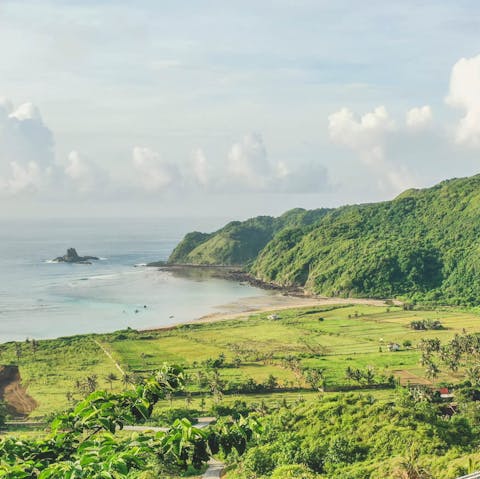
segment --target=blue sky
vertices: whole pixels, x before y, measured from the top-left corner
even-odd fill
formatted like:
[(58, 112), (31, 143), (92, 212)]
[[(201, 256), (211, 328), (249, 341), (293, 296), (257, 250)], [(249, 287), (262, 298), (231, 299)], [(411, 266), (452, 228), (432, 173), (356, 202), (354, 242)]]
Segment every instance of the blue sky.
[(6, 98), (0, 105), (0, 216), (54, 215), (148, 215), (169, 216), (197, 214), (242, 217), (263, 213), (277, 214), (293, 206), (317, 207), (394, 198), (403, 188), (428, 186), (444, 178), (478, 173), (480, 163), (480, 39), (478, 32), (480, 5), (472, 1), (233, 1), (4, 1), (0, 3), (0, 97)]

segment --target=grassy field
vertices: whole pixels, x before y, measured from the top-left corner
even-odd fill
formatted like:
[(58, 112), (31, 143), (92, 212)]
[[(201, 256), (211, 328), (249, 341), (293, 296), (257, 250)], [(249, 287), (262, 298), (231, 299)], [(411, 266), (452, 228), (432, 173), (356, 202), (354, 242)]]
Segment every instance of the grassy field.
[[(278, 311), (276, 319), (269, 319), (270, 313), (254, 314), (245, 319), (186, 325), (166, 330), (142, 332), (127, 331), (103, 335), (93, 335), (42, 341), (35, 348), (29, 343), (22, 343), (20, 348), (11, 343), (0, 346), (0, 364), (19, 364), (23, 384), (28, 386), (28, 393), (40, 404), (31, 417), (43, 416), (65, 408), (71, 399), (82, 396), (75, 383), (96, 374), (99, 388), (118, 390), (124, 389), (116, 363), (127, 372), (133, 374), (145, 374), (156, 369), (165, 361), (182, 364), (193, 378), (203, 362), (224, 354), (227, 367), (218, 369), (223, 382), (245, 381), (252, 377), (256, 382), (263, 382), (271, 375), (275, 376), (280, 389), (299, 389), (299, 391), (271, 392), (267, 394), (232, 395), (224, 396), (222, 402), (228, 403), (237, 399), (261, 402), (279, 401), (284, 397), (290, 401), (315, 397), (318, 393), (305, 391), (309, 387), (285, 365), (286, 358), (297, 358), (301, 367), (323, 368), (327, 386), (349, 384), (345, 376), (347, 366), (364, 369), (371, 366), (378, 377), (393, 374), (403, 382), (429, 383), (419, 362), (420, 354), (415, 347), (421, 339), (438, 337), (443, 342), (462, 332), (480, 332), (480, 315), (451, 309), (432, 311), (406, 311), (394, 306), (341, 305)], [(445, 329), (430, 331), (415, 331), (410, 328), (410, 321), (423, 319), (439, 320)], [(211, 400), (206, 391), (191, 383), (192, 397), (190, 407), (199, 409), (202, 395), (206, 397), (207, 407)], [(401, 351), (391, 352), (388, 348), (389, 343), (403, 344), (407, 340), (413, 343), (411, 347), (401, 347)], [(454, 381), (458, 379), (450, 373), (442, 372), (436, 381)], [(172, 398), (174, 406), (185, 406), (185, 398)], [(119, 380), (110, 382), (106, 379), (109, 374), (115, 374)], [(388, 394), (388, 391), (375, 391), (375, 395)], [(237, 357), (237, 367), (232, 366)]]

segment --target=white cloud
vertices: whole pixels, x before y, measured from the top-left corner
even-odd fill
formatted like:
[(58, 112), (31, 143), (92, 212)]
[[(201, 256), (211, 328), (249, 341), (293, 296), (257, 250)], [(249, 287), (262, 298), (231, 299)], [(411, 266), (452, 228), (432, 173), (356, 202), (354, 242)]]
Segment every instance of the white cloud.
[(138, 174), (141, 186), (147, 191), (152, 192), (162, 192), (167, 190), (172, 187), (177, 186), (181, 181), (181, 176), (177, 167), (173, 164), (166, 161), (156, 152), (148, 148), (136, 146), (133, 150), (133, 156), (132, 163)]
[(44, 123), (39, 111), (32, 103), (25, 103), (14, 109), (12, 102), (3, 98), (0, 102), (0, 188), (2, 193), (15, 195), (24, 192), (34, 192), (40, 190), (49, 182), (54, 164), (54, 148), (53, 134)]
[(375, 164), (379, 157), (383, 156), (383, 146), (385, 133), (394, 129), (395, 125), (384, 106), (379, 106), (373, 111), (365, 114), (358, 120), (350, 109), (344, 108), (329, 116), (329, 133), (330, 137), (335, 143), (344, 145), (361, 152), (366, 162)]
[(397, 131), (396, 125), (384, 106), (380, 106), (365, 114), (358, 119), (351, 110), (344, 108), (329, 116), (329, 136), (336, 143), (347, 147), (356, 152), (360, 158), (373, 172), (377, 176), (379, 186), (384, 190), (393, 189), (397, 192), (412, 186), (413, 181), (410, 174), (404, 166), (391, 164), (386, 157), (386, 147), (389, 136)]
[(324, 191), (328, 186), (328, 174), (324, 166), (315, 161), (276, 161), (269, 158), (263, 138), (260, 133), (248, 133), (241, 140), (233, 144), (228, 151), (226, 161), (213, 161), (205, 155), (204, 151), (200, 147), (193, 151), (189, 170), (184, 175), (183, 184), (201, 186), (204, 191), (211, 193), (250, 193), (282, 193), (286, 194), (293, 193), (298, 194)]
[(204, 152), (201, 148), (198, 148), (193, 151), (191, 156), (192, 164), (192, 171), (195, 182), (203, 187), (207, 187), (210, 183), (212, 174), (210, 166)]
[(217, 191), (227, 191), (261, 193), (294, 193), (298, 194), (324, 191), (328, 184), (327, 170), (319, 163), (315, 161), (305, 162), (278, 160), (270, 159), (261, 134), (257, 133), (251, 133), (244, 136), (242, 140), (233, 144), (228, 153), (226, 170), (223, 165), (215, 169), (217, 173), (217, 181), (212, 182), (212, 187)]
[(431, 108), (427, 105), (420, 107), (415, 107), (409, 110), (406, 114), (406, 126), (413, 130), (420, 130), (424, 129), (430, 125), (433, 117)]
[(64, 174), (76, 191), (82, 194), (91, 193), (98, 190), (107, 184), (107, 176), (106, 172), (84, 157), (77, 151), (73, 149), (68, 155), (64, 165)]
[(231, 148), (228, 155), (228, 173), (233, 181), (255, 190), (260, 190), (265, 189), (272, 175), (272, 166), (267, 157), (267, 153), (261, 135), (257, 133), (252, 133), (244, 136), (241, 142), (235, 143)]
[(465, 113), (459, 122), (456, 129), (456, 141), (474, 146), (480, 146), (480, 55), (470, 58), (462, 58), (453, 66), (450, 78), (449, 94), (446, 99), (447, 103), (456, 108), (462, 109)]
[(83, 194), (97, 191), (103, 191), (107, 181), (107, 174), (92, 162), (84, 158), (76, 151), (72, 151), (65, 160), (57, 162), (55, 157), (53, 133), (45, 123), (38, 108), (33, 103), (25, 103), (15, 108), (9, 99), (0, 99), (0, 194), (11, 196), (39, 193), (43, 195), (57, 198), (60, 196), (65, 197), (74, 192)]

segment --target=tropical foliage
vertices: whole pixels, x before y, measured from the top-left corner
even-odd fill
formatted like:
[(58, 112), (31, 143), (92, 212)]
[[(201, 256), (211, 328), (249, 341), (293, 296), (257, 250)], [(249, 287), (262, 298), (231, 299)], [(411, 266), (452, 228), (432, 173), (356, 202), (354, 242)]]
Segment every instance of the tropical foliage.
[[(10, 436), (0, 441), (0, 477), (12, 479), (34, 478), (43, 479), (71, 479), (85, 478), (112, 479), (142, 477), (157, 477), (161, 474), (179, 473), (191, 467), (198, 469), (207, 462), (211, 454), (221, 451), (228, 455), (234, 448), (239, 456), (245, 451), (247, 442), (261, 429), (257, 421), (243, 419), (238, 422), (229, 421), (221, 425), (218, 430), (201, 430), (196, 428), (186, 419), (177, 419), (167, 431), (138, 433), (127, 436), (118, 436), (117, 432), (127, 424), (141, 423), (150, 417), (155, 403), (183, 386), (183, 373), (178, 367), (165, 365), (155, 375), (129, 391), (119, 394), (102, 391), (91, 393), (71, 410), (55, 418), (51, 424), (52, 433), (48, 438), (39, 440), (20, 440)], [(149, 471), (152, 475), (146, 476)]]

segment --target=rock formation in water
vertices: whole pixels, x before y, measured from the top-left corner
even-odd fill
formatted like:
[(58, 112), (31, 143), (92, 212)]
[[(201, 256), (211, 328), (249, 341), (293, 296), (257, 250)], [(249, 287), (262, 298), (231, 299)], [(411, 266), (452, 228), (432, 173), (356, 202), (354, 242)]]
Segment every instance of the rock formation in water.
[(58, 257), (53, 260), (55, 262), (77, 263), (84, 264), (92, 264), (90, 260), (99, 260), (99, 258), (94, 256), (79, 256), (75, 248), (69, 248), (66, 254), (62, 256)]

